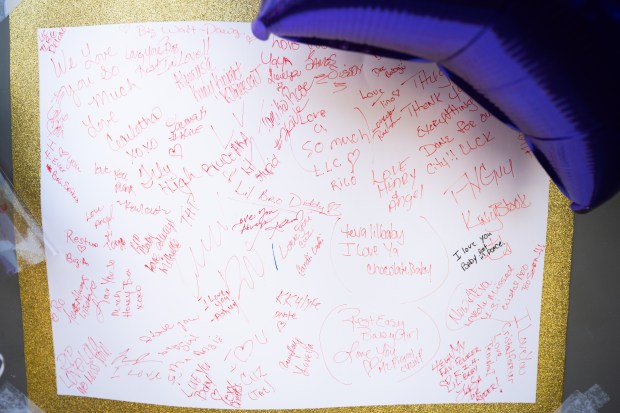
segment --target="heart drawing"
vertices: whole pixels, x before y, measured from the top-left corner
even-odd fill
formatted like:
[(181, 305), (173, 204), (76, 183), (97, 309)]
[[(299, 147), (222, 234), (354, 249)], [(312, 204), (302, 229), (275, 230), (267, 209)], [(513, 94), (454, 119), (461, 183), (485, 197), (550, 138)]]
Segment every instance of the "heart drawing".
[(253, 350), (253, 341), (251, 340), (247, 340), (241, 345), (236, 347), (234, 351), (234, 354), (237, 359), (243, 362), (245, 362), (249, 359), (252, 354)]
[(286, 326), (286, 322), (280, 320), (280, 321), (277, 322), (277, 328), (279, 332), (282, 332), (285, 326)]
[(171, 148), (169, 150), (169, 155), (172, 156), (181, 157), (182, 159), (182, 147), (180, 144), (176, 144)]
[(359, 149), (355, 149), (354, 151), (348, 153), (347, 161), (351, 164), (351, 173), (354, 173), (355, 164), (359, 158), (360, 154), (360, 150)]

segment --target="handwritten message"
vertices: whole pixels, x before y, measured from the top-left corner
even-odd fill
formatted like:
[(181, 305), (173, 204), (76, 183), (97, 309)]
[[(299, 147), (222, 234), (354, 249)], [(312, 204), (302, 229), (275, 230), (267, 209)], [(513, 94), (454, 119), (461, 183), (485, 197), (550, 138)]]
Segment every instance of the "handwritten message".
[(216, 22), (173, 22), (39, 30), (42, 219), (45, 233), (59, 252), (46, 254), (58, 394), (194, 407), (262, 409), (428, 403), (535, 402), (541, 291), (545, 248), (548, 180), (519, 135), (495, 119), (435, 66), (346, 52), (274, 38), (262, 43), (251, 36), (248, 24)]

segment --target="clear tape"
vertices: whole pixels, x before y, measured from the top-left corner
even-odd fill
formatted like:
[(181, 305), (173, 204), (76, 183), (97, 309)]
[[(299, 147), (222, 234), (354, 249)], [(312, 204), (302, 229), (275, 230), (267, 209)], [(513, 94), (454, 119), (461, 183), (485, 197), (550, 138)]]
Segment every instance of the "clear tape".
[(606, 404), (610, 399), (609, 395), (597, 384), (596, 384), (584, 393), (582, 393), (578, 390), (572, 393), (554, 413), (597, 413), (599, 408)]
[(8, 180), (0, 169), (0, 277), (17, 274), (20, 265), (26, 267), (37, 264), (45, 259), (44, 247), (47, 246), (52, 254), (56, 255), (56, 249), (49, 242), (45, 242), (41, 227), (18, 198)]
[(5, 18), (9, 16), (11, 12), (15, 9), (20, 2), (22, 0), (0, 0), (0, 21), (4, 20)]
[(0, 413), (45, 413), (33, 403), (21, 392), (8, 382), (0, 386)]

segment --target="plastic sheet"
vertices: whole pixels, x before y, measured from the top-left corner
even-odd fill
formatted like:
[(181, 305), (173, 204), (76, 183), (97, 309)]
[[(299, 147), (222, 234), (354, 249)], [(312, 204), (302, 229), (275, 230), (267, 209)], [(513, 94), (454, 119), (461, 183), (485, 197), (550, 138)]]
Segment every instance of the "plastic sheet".
[(577, 390), (567, 397), (566, 401), (553, 413), (597, 413), (599, 408), (605, 405), (610, 399), (606, 392), (597, 384), (592, 386), (584, 393)]
[(0, 21), (4, 20), (17, 6), (20, 2), (22, 0), (0, 0)]
[[(0, 277), (13, 275), (17, 274), (19, 266), (26, 267), (37, 264), (45, 259), (44, 248), (44, 237), (40, 226), (18, 198), (5, 175), (0, 171)], [(50, 250), (55, 253), (53, 246), (49, 245)]]
[(21, 392), (9, 383), (4, 383), (0, 388), (0, 412), (5, 413), (42, 413), (44, 412), (33, 403)]

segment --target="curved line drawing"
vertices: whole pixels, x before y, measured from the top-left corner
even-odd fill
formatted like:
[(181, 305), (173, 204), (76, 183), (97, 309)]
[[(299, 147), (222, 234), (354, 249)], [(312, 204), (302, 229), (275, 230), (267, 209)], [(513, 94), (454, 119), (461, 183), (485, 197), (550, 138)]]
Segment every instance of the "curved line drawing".
[(418, 302), (432, 295), (440, 289), (444, 285), (448, 278), (450, 271), (451, 267), (448, 253), (445, 245), (442, 239), (426, 217), (422, 216), (418, 216), (426, 223), (436, 236), (440, 243), (444, 252), (447, 264), (447, 267), (443, 281), (434, 289), (429, 292), (421, 297), (408, 301), (403, 302), (400, 304), (408, 304)]
[[(301, 170), (305, 172), (311, 174), (315, 172), (311, 169), (306, 169), (306, 167), (301, 164), (294, 150), (293, 151), (292, 143), (294, 139), (293, 140), (291, 136), (289, 139), (289, 147), (291, 156), (296, 164), (298, 165)], [(323, 138), (322, 136), (321, 139)]]
[(338, 382), (342, 384), (347, 386), (352, 385), (352, 382), (348, 383), (341, 380), (333, 374), (326, 360), (326, 353), (323, 347), (323, 339), (322, 341), (323, 330), (327, 321), (332, 315), (335, 311), (339, 309), (346, 308), (347, 304), (346, 303), (335, 307), (328, 313), (323, 322), (319, 331), (319, 344), (321, 351), (321, 355), (322, 359), (327, 371), (331, 377)]
[(343, 288), (349, 293), (354, 293), (343, 280), (340, 275), (334, 260), (333, 249), (333, 244), (334, 232), (338, 224), (341, 219), (342, 218), (338, 217), (335, 222), (333, 226), (330, 238), (330, 243), (329, 247), (330, 255), (330, 259), (332, 266), (333, 272), (336, 278), (341, 283)]
[[(453, 299), (456, 294), (458, 289), (465, 283), (461, 282), (455, 287), (448, 300), (448, 308), (452, 302)], [(466, 327), (464, 325), (459, 328), (452, 328), (448, 325), (448, 321), (449, 317), (446, 313), (445, 321), (445, 325), (447, 330), (452, 332), (461, 330)], [(455, 322), (457, 325), (459, 324)]]
[(417, 371), (406, 377), (398, 380), (398, 383), (409, 379), (418, 373), (425, 369), (426, 366), (434, 359), (438, 352), (441, 346), (441, 336), (440, 331), (434, 319), (425, 311), (421, 307), (417, 306), (417, 309), (425, 315), (426, 315), (436, 329), (438, 340), (436, 348), (434, 352), (428, 359)]

